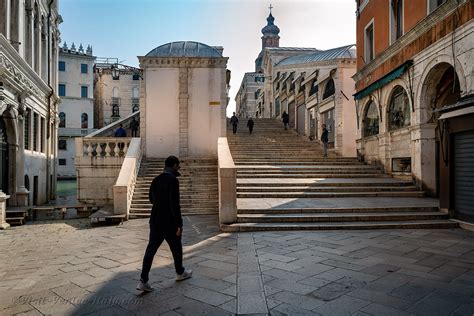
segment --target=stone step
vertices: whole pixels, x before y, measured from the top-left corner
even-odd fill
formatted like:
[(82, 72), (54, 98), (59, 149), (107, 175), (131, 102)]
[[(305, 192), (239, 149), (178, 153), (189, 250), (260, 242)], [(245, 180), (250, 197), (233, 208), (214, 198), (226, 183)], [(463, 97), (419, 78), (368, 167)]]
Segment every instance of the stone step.
[(237, 169), (237, 176), (241, 175), (262, 174), (276, 175), (281, 174), (309, 174), (326, 173), (341, 174), (350, 173), (355, 174), (376, 173), (382, 173), (381, 169), (373, 168), (330, 168), (320, 167), (322, 168), (300, 169), (267, 169), (263, 168), (259, 169)]
[(238, 223), (270, 223), (293, 222), (311, 222), (315, 223), (334, 222), (351, 222), (360, 221), (364, 222), (381, 221), (403, 221), (426, 220), (435, 220), (448, 219), (450, 215), (440, 212), (405, 212), (385, 214), (383, 213), (375, 213), (322, 213), (314, 214), (302, 213), (280, 214), (238, 214)]
[(266, 193), (262, 192), (257, 192), (237, 193), (237, 198), (321, 198), (354, 197), (424, 197), (424, 191), (411, 191), (403, 192), (405, 191), (373, 192), (332, 192), (270, 192)]
[(238, 172), (251, 172), (255, 171), (262, 172), (262, 171), (269, 172), (285, 172), (289, 171), (296, 172), (310, 172), (324, 170), (332, 170), (345, 172), (346, 171), (360, 171), (381, 170), (380, 168), (372, 166), (362, 165), (347, 165), (341, 166), (323, 165), (301, 166), (293, 166), (289, 165), (283, 166), (271, 166), (264, 165), (260, 166), (238, 166), (237, 169)]
[(416, 186), (372, 186), (338, 187), (290, 187), (285, 186), (281, 187), (243, 187), (237, 186), (237, 193), (255, 192), (264, 193), (271, 192), (295, 192), (299, 193), (308, 192), (370, 192), (391, 192), (396, 191), (398, 192), (413, 191), (417, 190)]
[(439, 212), (437, 207), (409, 206), (405, 207), (401, 206), (390, 206), (388, 207), (338, 207), (316, 208), (311, 207), (307, 208), (266, 208), (238, 209), (238, 214), (279, 214), (310, 213), (314, 214), (321, 213), (325, 213), (329, 214), (329, 216), (333, 213), (386, 213), (384, 214), (395, 212), (395, 213), (406, 212)]
[(20, 225), (21, 225), (25, 224), (26, 220), (24, 216), (19, 216), (17, 217), (6, 217), (6, 219), (5, 219), (7, 223), (13, 226)]
[[(355, 187), (362, 186), (366, 187), (395, 186), (403, 187), (408, 186), (413, 186), (413, 182), (409, 181), (390, 181), (390, 178), (377, 178), (373, 179), (367, 178), (356, 179), (336, 178), (331, 179), (326, 179), (322, 180), (318, 179), (308, 179), (310, 181), (305, 181), (306, 179), (280, 179), (277, 181), (270, 182), (272, 179), (254, 179), (237, 179), (237, 188), (244, 188), (253, 187), (258, 188), (265, 187), (263, 188), (276, 187), (278, 188), (283, 187), (291, 187), (289, 188), (300, 187), (308, 188), (317, 187)], [(376, 181), (378, 180), (386, 180), (384, 181)], [(303, 180), (301, 181), (294, 181), (296, 180)], [(257, 181), (259, 180), (265, 180), (263, 181)], [(366, 180), (368, 181), (361, 181)]]
[(338, 178), (365, 178), (386, 177), (390, 177), (386, 174), (379, 172), (381, 173), (359, 173), (355, 174), (351, 173), (345, 173), (347, 174), (341, 173), (338, 174), (334, 173), (319, 173), (297, 174), (293, 173), (283, 174), (262, 174), (258, 173), (254, 174), (239, 174), (238, 177), (243, 179), (246, 178), (274, 178), (278, 179), (283, 178)]
[(399, 221), (387, 222), (383, 221), (379, 222), (340, 222), (318, 223), (302, 223), (298, 222), (276, 223), (239, 223), (228, 225), (221, 225), (221, 230), (225, 232), (237, 232), (266, 231), (277, 231), (300, 230), (361, 230), (384, 229), (390, 230), (395, 229), (423, 229), (458, 228), (459, 224), (456, 222), (448, 220), (424, 220), (420, 221)]
[(343, 166), (347, 165), (354, 166), (366, 166), (363, 162), (358, 163), (350, 161), (345, 162), (343, 161), (316, 161), (312, 160), (304, 161), (271, 161), (265, 160), (251, 161), (233, 160), (237, 168), (257, 165), (262, 166), (276, 166), (274, 167), (291, 165), (292, 166), (324, 166), (328, 165), (333, 166), (337, 166), (341, 165)]

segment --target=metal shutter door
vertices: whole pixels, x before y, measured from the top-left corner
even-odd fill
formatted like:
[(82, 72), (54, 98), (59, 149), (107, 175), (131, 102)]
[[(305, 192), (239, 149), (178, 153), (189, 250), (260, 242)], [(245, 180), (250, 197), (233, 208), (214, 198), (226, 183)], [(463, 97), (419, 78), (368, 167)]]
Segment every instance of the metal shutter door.
[(304, 105), (300, 106), (299, 106), (297, 110), (297, 130), (299, 134), (305, 134), (305, 122), (306, 106)]
[(455, 134), (454, 151), (454, 199), (456, 212), (458, 217), (465, 220), (474, 221), (474, 131), (468, 131), (470, 132)]

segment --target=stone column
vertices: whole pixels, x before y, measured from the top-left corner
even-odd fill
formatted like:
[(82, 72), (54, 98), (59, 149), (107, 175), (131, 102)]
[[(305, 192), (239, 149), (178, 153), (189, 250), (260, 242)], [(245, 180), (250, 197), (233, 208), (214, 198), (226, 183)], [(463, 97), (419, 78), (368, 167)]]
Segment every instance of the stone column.
[(188, 79), (188, 75), (189, 69), (185, 67), (180, 67), (179, 70), (179, 157), (187, 157), (189, 152), (189, 148), (188, 143), (189, 139), (188, 130), (188, 98), (189, 100), (188, 87), (189, 82)]
[(419, 125), (411, 132), (412, 144), (412, 171), (417, 187), (427, 192), (428, 195), (436, 195), (436, 159), (435, 136), (435, 123), (430, 123), (428, 124)]
[(10, 226), (6, 221), (6, 201), (10, 196), (7, 195), (1, 191), (0, 192), (0, 229), (5, 229), (10, 227)]
[[(17, 180), (16, 193), (16, 201), (13, 202), (18, 206), (27, 206), (28, 204), (29, 191), (26, 189), (24, 181), (25, 176), (25, 172), (24, 151), (24, 117), (19, 115), (18, 126), (18, 148), (16, 158), (16, 176)], [(22, 104), (19, 104), (19, 108), (23, 106)], [(21, 103), (25, 102), (22, 99)]]

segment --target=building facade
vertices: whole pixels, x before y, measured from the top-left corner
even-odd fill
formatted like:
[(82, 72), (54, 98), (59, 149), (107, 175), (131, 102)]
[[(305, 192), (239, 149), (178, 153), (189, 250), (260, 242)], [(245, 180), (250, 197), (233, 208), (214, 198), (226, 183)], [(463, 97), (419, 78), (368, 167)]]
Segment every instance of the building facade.
[[(357, 64), (355, 96), (358, 116), (358, 152), (367, 161), (381, 164), (387, 172), (400, 177), (413, 178), (419, 187), (431, 195), (440, 197), (440, 207), (451, 211), (460, 218), (474, 219), (472, 187), (474, 183), (473, 155), (462, 155), (462, 151), (469, 151), (473, 144), (474, 119), (467, 109), (472, 105), (474, 62), (473, 57), (474, 43), (473, 2), (460, 0), (395, 0), (389, 1), (366, 0), (357, 2), (357, 45), (361, 51)], [(460, 112), (448, 114), (459, 108)]]
[[(2, 0), (0, 4), (0, 188), (0, 203), (4, 203), (8, 195), (7, 205), (12, 206), (40, 205), (55, 197), (56, 185), (57, 130), (57, 111), (59, 100), (56, 92), (59, 36), (58, 24), (62, 22), (58, 12), (58, 1), (24, 1)], [(3, 226), (4, 214), (0, 214), (0, 226)]]
[(94, 131), (94, 106), (93, 97), (94, 69), (95, 58), (92, 54), (92, 47), (89, 45), (85, 51), (81, 43), (77, 50), (73, 42), (70, 48), (66, 43), (59, 50), (58, 73), (58, 92), (61, 102), (59, 106), (58, 153), (57, 177), (60, 179), (76, 177), (76, 172), (74, 164), (75, 150), (75, 138), (84, 136)]
[(223, 47), (212, 47), (202, 43), (194, 42), (172, 42), (158, 47), (149, 52), (146, 56), (139, 56), (140, 66), (143, 71), (143, 79), (141, 87), (140, 134), (144, 148), (144, 154), (148, 157), (166, 157), (171, 154), (181, 157), (217, 157), (217, 142), (218, 138), (226, 135), (227, 80), (228, 74), (226, 67), (228, 59), (222, 55)]
[(329, 134), (329, 144), (337, 154), (345, 156), (356, 156), (356, 127), (357, 123), (354, 102), (351, 96), (354, 92), (354, 86), (352, 78), (356, 70), (356, 52), (354, 44), (333, 49), (289, 57), (282, 60), (274, 66), (272, 75), (273, 81), (272, 91), (274, 108), (274, 117), (280, 117), (283, 112), (289, 113), (289, 126), (302, 135), (306, 135), (311, 139), (319, 140), (322, 124), (326, 124)]
[(261, 116), (261, 114), (258, 110), (257, 103), (259, 94), (262, 90), (264, 82), (264, 75), (260, 73), (245, 73), (245, 74), (238, 92), (237, 93), (235, 98), (236, 104), (236, 114), (240, 117), (244, 118), (249, 117), (255, 118)]
[(94, 69), (94, 127), (101, 128), (122, 118), (127, 117), (140, 109), (140, 87), (141, 73), (140, 69), (129, 66), (119, 64), (117, 59), (98, 59)]

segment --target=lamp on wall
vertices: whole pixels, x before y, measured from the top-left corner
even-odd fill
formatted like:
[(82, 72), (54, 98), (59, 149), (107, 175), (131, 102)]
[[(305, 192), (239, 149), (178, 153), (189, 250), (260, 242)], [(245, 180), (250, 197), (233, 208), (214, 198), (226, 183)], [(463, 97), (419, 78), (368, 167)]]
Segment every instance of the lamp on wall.
[(120, 75), (120, 70), (123, 69), (127, 71), (130, 71), (134, 74), (132, 75), (137, 75), (139, 78), (143, 80), (142, 71), (142, 69), (129, 66), (117, 63), (111, 65), (111, 70), (113, 78), (118, 78)]

